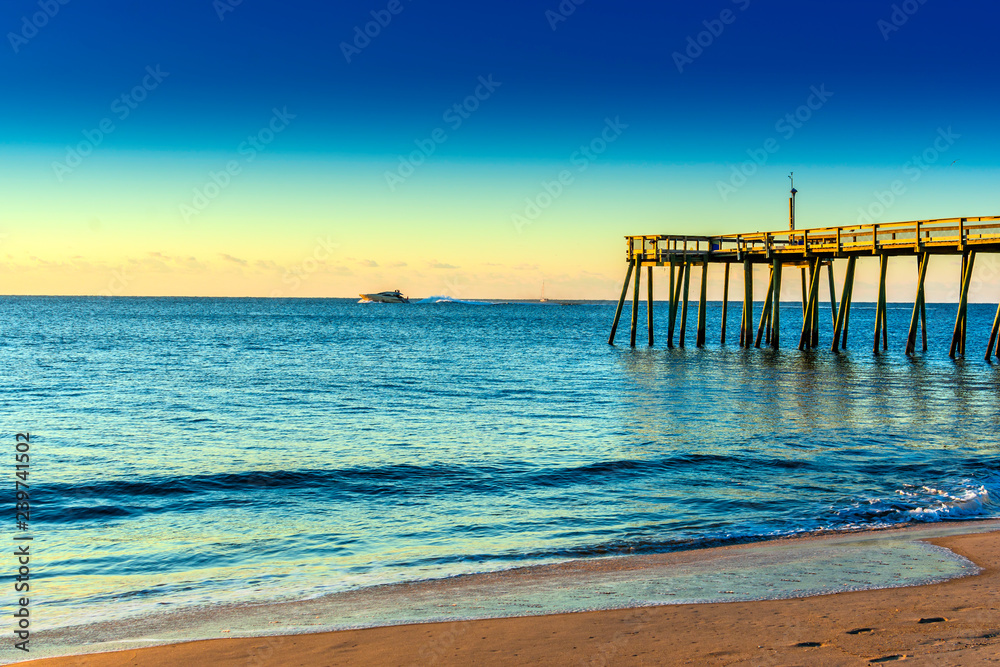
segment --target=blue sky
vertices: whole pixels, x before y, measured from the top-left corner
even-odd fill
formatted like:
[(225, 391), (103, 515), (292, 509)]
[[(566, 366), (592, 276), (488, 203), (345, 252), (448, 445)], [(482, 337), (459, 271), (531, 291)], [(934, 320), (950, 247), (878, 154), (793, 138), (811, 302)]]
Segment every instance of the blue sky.
[[(908, 192), (880, 215), (881, 221), (1000, 212), (993, 185), (998, 177), (994, 28), (998, 10), (984, 3), (905, 2), (771, 3), (753, 0), (682, 3), (537, 2), (467, 3), (410, 0), (337, 3), (186, 0), (169, 3), (18, 1), (8, 3), (1, 22), (6, 34), (0, 80), (8, 98), (0, 113), (5, 130), (0, 162), (9, 206), (0, 221), (6, 290), (18, 293), (106, 293), (109, 272), (126, 265), (133, 275), (120, 293), (262, 294), (345, 296), (386, 286), (427, 294), (461, 287), (466, 296), (531, 297), (545, 279), (548, 293), (563, 298), (613, 297), (621, 270), (622, 233), (734, 231), (783, 228), (788, 171), (796, 171), (802, 225), (851, 224), (893, 180), (906, 179)], [(573, 171), (573, 182), (527, 228), (510, 222), (563, 170)], [(318, 233), (334, 238), (337, 250), (291, 292), (289, 272), (315, 252)], [(186, 216), (183, 209), (232, 160), (241, 167), (204, 210)], [(769, 138), (779, 146), (734, 193), (719, 194), (737, 166), (758, 155)], [(581, 170), (572, 156), (599, 136), (609, 120), (625, 128)], [(954, 139), (912, 181), (905, 166), (933, 146), (943, 131)], [(421, 145), (434, 148), (395, 189), (386, 178)], [(263, 130), (269, 139), (250, 162), (240, 146)], [(81, 141), (90, 152), (68, 171), (61, 168)], [(265, 131), (277, 109), (288, 120), (272, 138)], [(369, 247), (373, 231), (392, 238), (383, 248)], [(466, 104), (458, 127), (447, 111)]]

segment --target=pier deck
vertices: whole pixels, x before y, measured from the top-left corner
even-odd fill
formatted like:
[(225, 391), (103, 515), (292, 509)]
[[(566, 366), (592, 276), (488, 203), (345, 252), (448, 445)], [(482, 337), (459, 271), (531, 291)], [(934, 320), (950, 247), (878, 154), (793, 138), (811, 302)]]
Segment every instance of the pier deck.
[[(818, 346), (820, 269), (827, 267), (834, 336), (831, 348), (835, 353), (847, 340), (856, 260), (860, 257), (880, 257), (880, 281), (873, 352), (887, 349), (885, 282), (889, 257), (912, 256), (917, 258), (918, 283), (905, 353), (914, 353), (918, 327), (922, 330), (923, 347), (926, 351), (926, 311), (924, 303), (924, 284), (929, 257), (933, 255), (961, 255), (960, 298), (949, 356), (965, 356), (967, 299), (976, 252), (1000, 253), (1000, 216), (983, 216), (808, 229), (710, 236), (674, 235), (626, 235), (628, 268), (613, 322), (609, 343), (613, 344), (630, 283), (633, 282), (630, 345), (635, 346), (641, 269), (647, 267), (647, 305), (649, 344), (653, 346), (653, 267), (669, 267), (670, 290), (667, 347), (672, 347), (679, 318), (679, 346), (685, 345), (691, 268), (699, 266), (702, 274), (696, 340), (698, 347), (705, 343), (706, 282), (709, 264), (724, 266), (723, 310), (721, 340), (725, 344), (730, 271), (732, 264), (742, 264), (744, 273), (743, 315), (741, 319), (740, 345), (745, 347), (767, 345), (778, 349), (780, 289), (783, 266), (802, 267), (803, 325), (798, 348), (805, 350)], [(755, 336), (753, 329), (753, 266), (766, 263), (771, 267), (768, 290)], [(985, 359), (1000, 355), (1000, 310), (998, 306)], [(846, 259), (847, 267), (838, 305), (832, 265), (836, 259)]]

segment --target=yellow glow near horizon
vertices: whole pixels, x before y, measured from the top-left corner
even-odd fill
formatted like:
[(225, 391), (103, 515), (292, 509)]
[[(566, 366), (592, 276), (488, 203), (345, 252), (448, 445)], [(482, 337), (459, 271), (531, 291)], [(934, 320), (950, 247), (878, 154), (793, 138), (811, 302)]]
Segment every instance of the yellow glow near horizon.
[[(460, 298), (539, 298), (544, 280), (547, 297), (561, 299), (617, 299), (624, 270), (624, 235), (640, 233), (717, 233), (784, 228), (786, 195), (772, 185), (778, 173), (763, 173), (726, 201), (719, 196), (716, 183), (728, 173), (724, 165), (594, 165), (548, 203), (544, 187), (566, 166), (552, 161), (515, 164), (431, 162), (392, 192), (381, 177), (393, 160), (342, 160), (266, 155), (243, 171), (187, 220), (181, 211), (226, 163), (227, 154), (196, 155), (99, 153), (60, 183), (48, 167), (55, 152), (35, 150), (23, 152), (25, 168), (0, 173), (9, 187), (0, 237), (4, 294), (252, 296), (352, 297), (363, 291), (398, 288), (415, 296), (446, 294)], [(893, 170), (824, 168), (806, 171), (813, 183), (800, 185), (799, 218), (801, 226), (852, 224)], [(977, 186), (995, 174), (978, 172), (959, 176), (951, 173), (925, 178), (926, 189), (915, 189), (884, 214), (882, 221), (994, 213), (987, 189)], [(929, 271), (931, 301), (953, 300), (957, 292), (957, 260), (941, 258)], [(916, 271), (911, 262), (890, 261), (889, 299), (909, 300)], [(855, 299), (874, 299), (873, 270), (861, 262)], [(988, 280), (973, 283), (973, 301), (996, 300)], [(977, 262), (977, 271), (995, 273), (991, 256)], [(710, 288), (719, 296), (721, 278), (710, 275)], [(528, 220), (530, 202), (547, 204)]]

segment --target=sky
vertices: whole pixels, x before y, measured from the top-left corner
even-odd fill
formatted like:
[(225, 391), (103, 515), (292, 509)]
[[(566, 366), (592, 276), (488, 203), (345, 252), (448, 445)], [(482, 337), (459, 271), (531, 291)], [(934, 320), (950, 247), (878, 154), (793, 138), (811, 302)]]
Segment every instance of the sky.
[[(1000, 214), (996, 185), (1000, 172), (995, 4), (957, 0), (774, 2), (755, 0), (667, 3), (554, 0), (472, 3), (449, 0), (349, 0), (330, 4), (289, 0), (190, 0), (154, 1), (8, 0), (2, 14), (0, 140), (0, 294), (340, 297), (398, 288), (416, 298), (443, 294), (465, 299), (539, 298), (572, 299), (617, 298), (625, 271), (623, 235), (663, 233), (713, 234), (786, 229), (789, 172), (795, 172), (798, 227)], [(929, 300), (953, 300), (957, 294), (958, 262), (936, 257), (929, 271)], [(913, 258), (890, 261), (889, 300), (911, 301), (916, 272)], [(996, 302), (1000, 261), (986, 255), (978, 261), (972, 300)], [(860, 263), (856, 300), (874, 299), (875, 260)], [(710, 298), (721, 296), (721, 277), (710, 277)]]

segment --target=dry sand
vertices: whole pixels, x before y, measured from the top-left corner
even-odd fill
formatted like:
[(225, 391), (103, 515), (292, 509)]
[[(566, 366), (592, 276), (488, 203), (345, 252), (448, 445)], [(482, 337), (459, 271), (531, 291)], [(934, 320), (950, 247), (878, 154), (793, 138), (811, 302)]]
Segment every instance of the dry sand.
[(132, 666), (218, 665), (246, 667), (261, 665), (700, 665), (860, 665), (898, 662), (920, 665), (1000, 665), (1000, 531), (929, 540), (966, 557), (984, 569), (977, 575), (926, 586), (840, 593), (799, 599), (670, 606), (500, 619), (409, 625), (303, 635), (207, 640), (111, 653), (43, 659), (19, 664), (38, 666)]

